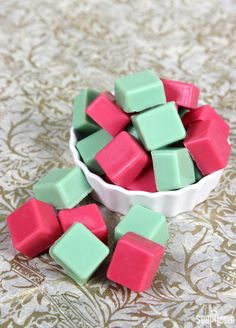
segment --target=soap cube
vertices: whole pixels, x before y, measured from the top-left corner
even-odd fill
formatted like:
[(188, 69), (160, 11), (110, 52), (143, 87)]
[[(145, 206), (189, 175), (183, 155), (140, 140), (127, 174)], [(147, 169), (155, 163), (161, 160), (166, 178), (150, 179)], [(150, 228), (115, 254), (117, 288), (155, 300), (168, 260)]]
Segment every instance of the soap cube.
[(92, 89), (85, 89), (81, 91), (79, 95), (75, 97), (74, 101), (73, 114), (72, 124), (73, 128), (82, 133), (85, 135), (88, 135), (100, 129), (100, 127), (87, 115), (85, 111), (87, 107), (99, 94), (98, 92)]
[(102, 93), (87, 107), (86, 112), (93, 120), (110, 134), (114, 137), (126, 127), (130, 121), (130, 116), (125, 113), (122, 110), (115, 102), (115, 98), (110, 92), (106, 91)]
[(179, 189), (184, 187), (195, 182), (195, 178), (194, 165), (190, 155), (189, 154), (187, 149), (179, 147), (174, 148), (161, 149), (152, 151), (152, 157), (154, 168), (154, 170), (158, 191), (165, 191)]
[(164, 247), (139, 235), (132, 232), (129, 232), (119, 239), (107, 272), (107, 278), (121, 285), (137, 292), (141, 292), (151, 287), (153, 281), (156, 274), (164, 253)]
[(14, 248), (26, 256), (31, 257), (37, 256), (39, 254), (50, 247), (61, 235), (60, 227), (54, 210), (52, 206), (36, 199), (32, 198), (25, 203), (20, 207), (13, 212), (7, 217), (7, 221)]
[(120, 78), (115, 81), (115, 97), (118, 104), (128, 113), (134, 112), (138, 112), (157, 105), (166, 103), (166, 98), (162, 81), (150, 70), (145, 70), (140, 72), (134, 73)]
[(115, 229), (115, 241), (117, 241), (124, 235), (128, 232), (133, 232), (155, 242), (164, 245), (169, 238), (168, 228), (165, 216), (161, 213), (155, 212), (147, 208), (140, 205), (133, 205), (128, 212), (122, 219)]
[(143, 191), (150, 192), (157, 192), (153, 167), (152, 165), (148, 165), (148, 166), (143, 169), (143, 170), (135, 180), (130, 184), (126, 187), (129, 190)]
[(59, 211), (58, 216), (59, 222), (63, 233), (69, 229), (74, 223), (80, 223), (84, 225), (88, 229), (98, 238), (105, 243), (107, 243), (107, 227), (97, 205), (95, 203), (86, 205), (71, 209), (65, 209)]
[(152, 150), (157, 149), (163, 147), (180, 140), (185, 138), (186, 132), (184, 128), (180, 117), (179, 116), (174, 103), (170, 101), (170, 103), (156, 107), (132, 116), (132, 121), (134, 126), (137, 130), (141, 140), (147, 150)]
[(138, 143), (135, 139), (126, 132), (122, 131), (95, 156), (96, 160), (110, 180), (115, 184), (124, 187), (134, 181), (136, 177), (140, 174), (144, 167), (148, 164), (149, 160), (149, 156), (145, 151)]
[(42, 178), (33, 186), (33, 190), (36, 198), (52, 205), (57, 209), (66, 208), (71, 208), (78, 204), (81, 200), (85, 198), (92, 190), (85, 177), (82, 171), (79, 167), (75, 167), (71, 168), (62, 168), (54, 169), (47, 173), (47, 175)]
[(204, 176), (214, 172), (223, 168), (226, 166), (230, 155), (231, 148), (223, 131), (220, 125), (217, 120), (210, 120), (206, 121), (202, 121), (191, 124), (188, 129), (186, 139), (185, 137), (184, 144), (189, 151), (192, 157), (196, 163), (201, 172)]
[(95, 159), (95, 155), (109, 142), (112, 140), (112, 136), (104, 130), (100, 128), (100, 130), (79, 141), (76, 145), (76, 147), (84, 162), (91, 171), (99, 175), (101, 175), (104, 173), (100, 166), (97, 163)]
[(188, 109), (192, 109), (197, 108), (200, 91), (200, 89), (193, 84), (172, 80), (168, 80), (163, 78), (160, 79), (163, 83), (166, 96), (167, 102), (174, 101), (175, 101), (178, 106), (182, 106), (188, 108)]
[(228, 123), (210, 106), (209, 105), (206, 105), (199, 107), (194, 110), (190, 111), (184, 115), (182, 119), (183, 124), (187, 129), (190, 124), (195, 123), (201, 121), (205, 121), (214, 119), (217, 120), (220, 126), (226, 137), (230, 136), (229, 135), (230, 128)]
[(61, 266), (62, 266), (66, 273), (79, 284), (83, 285), (83, 284), (87, 282), (91, 276), (104, 260), (109, 253), (108, 247), (104, 244), (90, 231), (81, 223), (75, 223), (62, 235), (60, 239), (56, 241), (50, 249), (49, 252), (52, 258)]

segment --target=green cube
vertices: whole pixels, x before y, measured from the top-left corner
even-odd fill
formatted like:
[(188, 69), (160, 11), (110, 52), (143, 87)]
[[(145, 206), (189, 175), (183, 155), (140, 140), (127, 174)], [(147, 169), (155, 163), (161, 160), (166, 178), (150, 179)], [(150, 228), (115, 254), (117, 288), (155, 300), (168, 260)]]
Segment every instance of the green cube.
[(49, 252), (52, 257), (68, 274), (71, 278), (75, 280), (78, 284), (82, 284), (86, 283), (91, 276), (108, 255), (109, 251), (108, 247), (104, 244), (89, 230), (85, 226), (80, 223), (76, 223), (62, 235), (60, 239), (58, 239), (50, 249)]
[(81, 169), (77, 167), (71, 168), (60, 168), (51, 170), (48, 174), (38, 181), (33, 187), (33, 191), (36, 199), (43, 201), (52, 205), (58, 209), (67, 208), (71, 208), (76, 205), (92, 191), (92, 189), (88, 183)]
[(158, 149), (178, 141), (184, 139), (186, 135), (186, 131), (179, 116), (174, 102), (168, 102), (167, 104), (156, 107), (132, 116), (132, 120), (133, 124), (137, 131), (144, 146), (147, 150), (151, 150)]
[(169, 238), (167, 222), (165, 217), (162, 213), (155, 212), (149, 209), (139, 205), (135, 205), (130, 208), (128, 212), (116, 227), (115, 230), (115, 241), (118, 241), (122, 236), (128, 232), (133, 232), (142, 236), (159, 244), (165, 244)]
[(84, 162), (88, 167), (91, 171), (99, 175), (101, 175), (104, 173), (100, 166), (97, 163), (95, 159), (95, 155), (108, 143), (112, 140), (112, 136), (102, 129), (100, 129), (100, 130), (90, 135), (77, 143), (76, 147)]
[(86, 114), (85, 110), (88, 106), (99, 94), (98, 92), (92, 89), (85, 89), (81, 91), (79, 95), (75, 97), (74, 101), (73, 114), (72, 125), (74, 129), (83, 134), (88, 135), (100, 129), (100, 127)]
[(133, 112), (138, 112), (157, 105), (166, 103), (166, 98), (164, 89), (162, 81), (151, 71), (145, 70), (140, 72), (134, 73), (120, 78), (115, 81), (115, 94), (116, 102), (122, 107), (124, 111), (128, 113)]
[(156, 183), (158, 191), (166, 191), (178, 189), (182, 188), (186, 186), (195, 182), (195, 178), (194, 165), (192, 160), (186, 148), (176, 147), (178, 148), (171, 148), (167, 149), (155, 150), (151, 152), (153, 164)]

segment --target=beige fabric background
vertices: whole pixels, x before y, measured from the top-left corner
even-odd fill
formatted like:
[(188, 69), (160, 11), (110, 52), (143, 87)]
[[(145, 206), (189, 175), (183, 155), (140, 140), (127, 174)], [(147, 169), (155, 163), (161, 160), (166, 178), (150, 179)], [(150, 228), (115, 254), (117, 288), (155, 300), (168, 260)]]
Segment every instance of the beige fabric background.
[[(135, 1), (122, 0), (116, 1), (34, 0), (0, 0), (0, 143), (1, 155), (0, 170), (1, 182), (0, 209), (1, 215), (0, 238), (0, 327), (197, 327), (211, 327), (199, 323), (199, 315), (224, 315), (225, 320), (220, 327), (236, 327), (227, 323), (227, 316), (234, 316), (236, 323), (236, 213), (236, 166), (235, 162), (236, 140), (236, 68), (236, 24), (236, 2), (232, 0), (209, 0), (203, 1), (191, 0), (153, 1), (149, 0)], [(197, 206), (193, 212), (184, 214), (168, 220), (171, 238), (167, 246), (166, 254), (151, 290), (138, 294), (105, 280), (106, 262), (85, 287), (78, 286), (62, 272), (47, 253), (30, 261), (13, 250), (5, 221), (6, 216), (32, 196), (32, 185), (51, 168), (73, 165), (68, 148), (69, 128), (71, 124), (71, 101), (81, 88), (92, 87), (102, 90), (106, 88), (112, 89), (114, 79), (120, 75), (145, 68), (153, 69), (158, 75), (197, 83), (201, 89), (201, 99), (215, 106), (231, 124), (231, 141), (233, 150), (230, 162), (219, 185), (206, 202)], [(119, 217), (100, 206), (110, 228), (110, 234)]]

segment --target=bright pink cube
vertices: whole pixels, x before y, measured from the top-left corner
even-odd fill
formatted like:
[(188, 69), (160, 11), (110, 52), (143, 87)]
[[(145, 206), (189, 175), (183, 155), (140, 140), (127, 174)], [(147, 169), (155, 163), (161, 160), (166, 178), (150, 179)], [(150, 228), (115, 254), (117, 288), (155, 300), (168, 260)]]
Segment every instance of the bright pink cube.
[(60, 210), (58, 214), (58, 218), (60, 223), (61, 228), (63, 233), (72, 226), (71, 225), (78, 222), (83, 224), (87, 228), (102, 241), (107, 244), (107, 227), (97, 205), (95, 204), (86, 205), (71, 209)]
[(59, 224), (53, 207), (50, 205), (38, 200), (32, 198), (8, 216), (7, 221), (14, 248), (23, 254), (29, 257), (33, 257), (39, 254), (43, 251), (47, 249), (61, 236), (61, 232)]
[(129, 185), (127, 187), (128, 190), (144, 191), (149, 192), (157, 192), (153, 167), (152, 165), (148, 165), (133, 182)]
[(184, 141), (184, 145), (189, 151), (192, 157), (196, 163), (199, 169), (203, 175), (207, 175), (223, 168), (226, 166), (230, 155), (231, 148), (227, 140), (227, 138), (222, 130), (220, 125), (217, 120), (209, 120), (207, 121), (202, 121), (194, 123), (190, 125), (187, 131), (187, 135)]
[(151, 287), (153, 281), (156, 274), (164, 253), (164, 247), (152, 241), (132, 232), (129, 232), (119, 239), (107, 272), (107, 278), (119, 284), (137, 292), (141, 292)]
[(182, 106), (188, 108), (188, 109), (192, 109), (197, 108), (200, 91), (200, 89), (193, 84), (172, 80), (168, 80), (163, 78), (161, 78), (164, 88), (166, 96), (167, 102), (174, 101), (175, 101), (178, 106)]
[(228, 123), (210, 106), (209, 105), (206, 105), (202, 106), (197, 108), (197, 109), (190, 111), (183, 116), (182, 119), (183, 124), (186, 129), (189, 125), (196, 122), (209, 120), (213, 119), (217, 120), (220, 126), (226, 137), (228, 137), (230, 128)]
[(148, 163), (150, 159), (146, 152), (139, 144), (134, 138), (125, 131), (122, 131), (115, 137), (100, 151), (95, 156), (96, 160), (103, 170), (109, 179), (115, 184), (124, 187), (128, 185), (134, 181)]
[(130, 116), (124, 112), (122, 110), (115, 102), (114, 96), (110, 92), (106, 91), (102, 93), (87, 107), (86, 112), (93, 120), (110, 134), (110, 135), (115, 136), (127, 126), (130, 121)]

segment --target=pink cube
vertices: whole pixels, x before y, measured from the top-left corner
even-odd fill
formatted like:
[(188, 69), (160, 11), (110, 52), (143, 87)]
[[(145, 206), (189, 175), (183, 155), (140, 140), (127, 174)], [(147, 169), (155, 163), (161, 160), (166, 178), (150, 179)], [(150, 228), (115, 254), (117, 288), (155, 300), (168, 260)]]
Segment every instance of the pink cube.
[(52, 206), (36, 199), (32, 198), (8, 216), (7, 221), (13, 244), (14, 248), (21, 252), (23, 254), (29, 257), (33, 257), (39, 254), (43, 251), (47, 249), (61, 236), (61, 232), (59, 224), (54, 210)]
[(183, 124), (186, 129), (189, 125), (196, 122), (209, 120), (213, 119), (217, 120), (220, 126), (226, 137), (228, 137), (230, 128), (228, 124), (212, 107), (208, 105), (203, 105), (205, 106), (198, 107), (197, 109), (190, 111), (183, 116), (182, 119)]
[(95, 204), (86, 205), (71, 209), (65, 209), (58, 212), (58, 217), (63, 234), (67, 229), (69, 229), (71, 225), (78, 222), (83, 224), (87, 228), (102, 241), (107, 244), (107, 227), (105, 223), (97, 205)]
[(193, 84), (187, 83), (161, 78), (161, 79), (163, 83), (166, 96), (167, 102), (174, 101), (175, 101), (178, 106), (182, 106), (187, 108), (189, 109), (193, 109), (197, 107), (199, 95), (200, 93), (200, 89)]
[(152, 165), (148, 165), (133, 182), (129, 185), (127, 187), (128, 190), (144, 191), (149, 192), (157, 192), (153, 167)]
[(230, 155), (231, 148), (223, 131), (222, 130), (220, 125), (217, 120), (210, 120), (206, 121), (201, 121), (191, 124), (188, 129), (186, 139), (185, 137), (184, 144), (189, 151), (192, 157), (196, 163), (199, 169), (203, 175), (207, 175), (223, 168), (226, 166)]
[(156, 274), (164, 253), (164, 247), (133, 232), (129, 232), (119, 239), (107, 272), (107, 278), (119, 284), (137, 292), (141, 292), (151, 287), (153, 281)]
[(102, 93), (87, 107), (86, 112), (93, 120), (110, 134), (110, 135), (115, 136), (127, 126), (130, 121), (130, 116), (124, 112), (122, 110), (115, 102), (114, 96), (110, 92), (106, 91)]
[(148, 163), (150, 159), (148, 155), (145, 151), (133, 137), (126, 132), (122, 131), (100, 151), (95, 156), (96, 160), (103, 170), (109, 179), (115, 184), (124, 187), (128, 185), (134, 181)]

